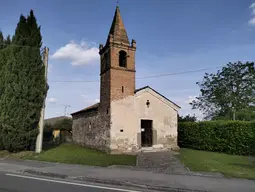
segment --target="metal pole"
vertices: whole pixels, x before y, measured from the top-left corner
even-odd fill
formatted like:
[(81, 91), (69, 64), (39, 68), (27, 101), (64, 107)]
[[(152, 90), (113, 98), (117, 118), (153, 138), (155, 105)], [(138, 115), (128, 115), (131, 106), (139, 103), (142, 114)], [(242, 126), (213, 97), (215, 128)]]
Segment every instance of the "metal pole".
[(72, 106), (68, 105), (64, 105), (64, 116), (68, 115), (67, 114), (67, 108)]
[(233, 118), (234, 122), (236, 119), (236, 115), (235, 108), (233, 108)]
[[(39, 123), (39, 133), (37, 137), (36, 144), (36, 153), (40, 153), (42, 151), (43, 135), (44, 119), (45, 107), (45, 103), (46, 97), (45, 97), (43, 102), (43, 106), (41, 111), (41, 115)], [(43, 62), (45, 66), (45, 78), (47, 84), (48, 65), (48, 58), (49, 48), (45, 47), (44, 49), (43, 58)]]

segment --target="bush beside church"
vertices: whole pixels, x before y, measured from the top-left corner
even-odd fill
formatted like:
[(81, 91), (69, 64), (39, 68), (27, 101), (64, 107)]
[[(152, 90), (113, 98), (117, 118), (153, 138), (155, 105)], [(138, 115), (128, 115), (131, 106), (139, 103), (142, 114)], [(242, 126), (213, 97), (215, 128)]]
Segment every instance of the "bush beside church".
[(255, 155), (255, 121), (251, 122), (239, 121), (206, 121), (202, 122), (182, 122), (178, 123), (178, 143), (179, 147), (186, 148), (201, 150), (207, 151), (220, 152), (237, 155)]

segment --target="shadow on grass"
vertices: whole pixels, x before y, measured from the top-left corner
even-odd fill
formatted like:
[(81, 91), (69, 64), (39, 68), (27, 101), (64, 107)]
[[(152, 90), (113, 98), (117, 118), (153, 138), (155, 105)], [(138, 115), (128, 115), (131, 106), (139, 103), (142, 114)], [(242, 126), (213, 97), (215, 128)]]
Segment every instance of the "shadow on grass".
[(59, 147), (57, 146), (61, 145), (61, 143), (57, 143), (52, 141), (47, 141), (43, 143), (43, 149), (42, 147), (43, 151), (47, 151), (54, 148)]

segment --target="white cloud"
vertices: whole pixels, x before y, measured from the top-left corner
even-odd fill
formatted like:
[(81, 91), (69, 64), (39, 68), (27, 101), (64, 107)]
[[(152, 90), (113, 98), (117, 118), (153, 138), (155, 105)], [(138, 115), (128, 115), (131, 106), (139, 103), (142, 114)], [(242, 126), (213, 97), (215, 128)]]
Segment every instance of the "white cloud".
[(250, 6), (250, 8), (255, 9), (255, 3), (252, 3)]
[[(92, 94), (82, 94), (81, 97), (83, 97), (83, 101), (88, 104), (94, 104), (100, 102), (100, 101), (101, 100), (96, 97), (95, 96), (94, 94), (90, 95)], [(96, 98), (97, 98), (98, 99), (93, 99)]]
[(202, 112), (201, 111), (192, 109), (192, 106), (189, 104), (193, 99), (194, 101), (196, 96), (183, 96), (181, 97), (177, 97), (172, 100), (173, 101), (177, 103), (181, 108), (181, 110), (179, 112), (180, 115), (183, 116), (190, 115), (194, 115), (196, 116), (198, 120), (202, 120), (204, 116)]
[(196, 96), (189, 96), (186, 102), (188, 104), (192, 102), (194, 100), (196, 100)]
[[(248, 25), (255, 26), (255, 17), (252, 17), (254, 18), (250, 19), (248, 23), (250, 24)], [(253, 9), (252, 10), (252, 14), (255, 15), (255, 3), (252, 3), (249, 8)]]
[(255, 26), (255, 17), (253, 18), (249, 21), (249, 23), (250, 25)]
[(78, 66), (90, 64), (90, 63), (98, 60), (99, 58), (99, 49), (95, 46), (94, 42), (93, 44), (91, 44), (85, 41), (81, 41), (80, 44), (77, 43), (73, 41), (70, 41), (69, 43), (62, 47), (57, 50), (51, 57), (52, 59), (67, 60), (71, 61), (71, 64), (74, 66)]
[(48, 101), (50, 103), (56, 103), (57, 101), (57, 99), (55, 98), (49, 98)]

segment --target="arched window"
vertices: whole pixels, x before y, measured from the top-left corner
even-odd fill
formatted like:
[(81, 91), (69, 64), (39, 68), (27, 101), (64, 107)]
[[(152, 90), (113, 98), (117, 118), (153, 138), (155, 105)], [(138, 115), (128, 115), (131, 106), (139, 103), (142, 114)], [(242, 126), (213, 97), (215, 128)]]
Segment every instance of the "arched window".
[(119, 66), (122, 67), (127, 67), (127, 53), (124, 51), (120, 51), (119, 54)]

